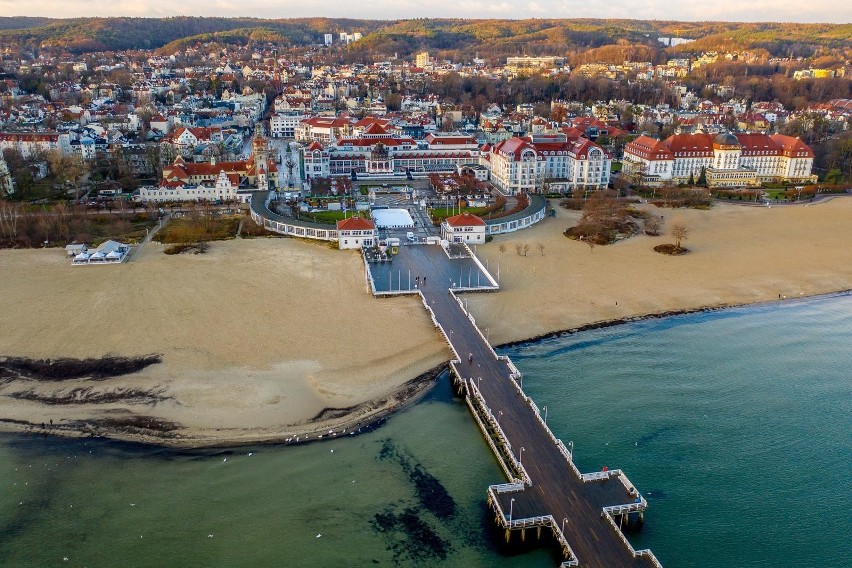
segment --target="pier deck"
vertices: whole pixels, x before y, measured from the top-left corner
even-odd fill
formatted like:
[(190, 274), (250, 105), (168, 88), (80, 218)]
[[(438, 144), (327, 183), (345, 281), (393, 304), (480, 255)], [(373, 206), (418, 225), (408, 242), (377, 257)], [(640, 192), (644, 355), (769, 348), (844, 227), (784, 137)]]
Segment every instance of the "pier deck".
[[(413, 269), (413, 274), (428, 275), (427, 282), (416, 289), (457, 357), (450, 363), (473, 414), (510, 482), (488, 488), (488, 500), (498, 524), (507, 530), (507, 540), (515, 530), (524, 538), (530, 529), (549, 529), (561, 545), (565, 559), (563, 566), (614, 567), (624, 566), (653, 567), (661, 565), (650, 551), (634, 551), (618, 527), (631, 514), (640, 514), (647, 504), (622, 472), (616, 470), (582, 475), (574, 466), (570, 452), (545, 424), (535, 403), (524, 394), (519, 384), (520, 374), (507, 357), (497, 356), (451, 287), (458, 270), (456, 263), (434, 247), (405, 247), (405, 260), (399, 264)], [(496, 290), (489, 286), (481, 289)]]

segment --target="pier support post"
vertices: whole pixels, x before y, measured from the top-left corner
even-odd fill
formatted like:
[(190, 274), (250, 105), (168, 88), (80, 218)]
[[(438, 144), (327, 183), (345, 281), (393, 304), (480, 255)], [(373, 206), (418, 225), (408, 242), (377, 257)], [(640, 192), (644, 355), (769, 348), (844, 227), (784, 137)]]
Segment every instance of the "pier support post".
[(510, 539), (511, 532), (510, 529), (506, 529), (505, 534), (506, 542), (509, 543)]
[(526, 541), (525, 540), (525, 535), (526, 529), (524, 528), (522, 528), (521, 531), (522, 542)]

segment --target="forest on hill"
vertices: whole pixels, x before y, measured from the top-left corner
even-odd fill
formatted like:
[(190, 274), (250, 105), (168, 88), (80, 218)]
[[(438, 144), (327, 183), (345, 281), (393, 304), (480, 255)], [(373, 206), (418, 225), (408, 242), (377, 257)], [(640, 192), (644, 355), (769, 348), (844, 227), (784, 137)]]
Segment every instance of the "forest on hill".
[[(811, 56), (823, 54), (849, 58), (852, 54), (852, 24), (822, 24), (691, 22), (598, 19), (538, 19), (516, 20), (486, 19), (479, 20), (453, 19), (369, 20), (327, 18), (269, 19), (203, 17), (50, 19), (46, 18), (0, 17), (0, 45), (32, 50), (54, 47), (76, 53), (126, 49), (159, 49), (172, 52), (197, 42), (215, 41), (224, 43), (271, 42), (286, 46), (301, 46), (321, 43), (324, 33), (361, 32), (364, 38), (346, 48), (350, 59), (355, 60), (366, 53), (405, 56), (425, 49), (455, 60), (469, 59), (475, 52), (486, 58), (500, 58), (509, 55), (553, 55), (576, 56), (591, 49), (620, 46), (621, 52), (647, 59), (687, 52), (757, 50), (771, 56)], [(657, 39), (661, 37), (690, 38), (695, 42), (667, 49)]]

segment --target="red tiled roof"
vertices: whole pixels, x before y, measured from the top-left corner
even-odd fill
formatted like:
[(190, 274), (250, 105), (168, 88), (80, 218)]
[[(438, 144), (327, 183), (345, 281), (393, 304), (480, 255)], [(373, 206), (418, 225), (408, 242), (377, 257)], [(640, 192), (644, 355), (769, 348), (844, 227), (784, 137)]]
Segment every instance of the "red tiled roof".
[(372, 221), (356, 216), (354, 216), (349, 218), (341, 220), (337, 222), (337, 228), (339, 231), (344, 230), (348, 231), (351, 230), (375, 230), (375, 225)]
[(783, 155), (790, 157), (808, 157), (813, 158), (814, 156), (813, 150), (798, 138), (779, 134), (771, 135), (772, 140), (780, 146)]
[(687, 155), (708, 156), (712, 156), (713, 148), (713, 136), (705, 133), (697, 133), (693, 134), (674, 134), (662, 142), (670, 151), (673, 155), (678, 157)]
[(630, 153), (638, 156), (644, 159), (653, 160), (672, 160), (674, 157), (668, 147), (658, 140), (642, 135), (635, 140), (629, 143), (625, 148), (625, 153)]
[(453, 227), (478, 226), (485, 226), (486, 224), (484, 220), (477, 216), (469, 213), (463, 213), (458, 215), (446, 218), (446, 223)]

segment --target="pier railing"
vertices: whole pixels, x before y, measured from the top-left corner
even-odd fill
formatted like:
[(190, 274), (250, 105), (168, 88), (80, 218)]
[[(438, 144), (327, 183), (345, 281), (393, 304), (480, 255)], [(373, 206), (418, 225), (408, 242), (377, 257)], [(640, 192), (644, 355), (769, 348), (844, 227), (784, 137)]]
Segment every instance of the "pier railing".
[(494, 289), (500, 288), (498, 283), (482, 263), (474, 252), (472, 252), (468, 244), (464, 242), (464, 246), (467, 250), (470, 256), (474, 261), (482, 272), (487, 278)]
[(517, 484), (505, 484), (501, 485), (494, 485), (489, 487), (489, 500), (492, 504), (502, 527), (509, 530), (532, 528), (542, 526), (551, 528), (552, 532), (562, 548), (564, 555), (568, 558), (560, 566), (564, 568), (579, 566), (579, 560), (567, 540), (561, 529), (552, 515), (547, 515), (517, 519), (509, 517), (504, 511), (497, 495), (503, 493), (510, 493), (519, 491), (524, 488), (517, 488)]
[(649, 560), (655, 568), (662, 568), (662, 566), (650, 549), (635, 550), (615, 521), (610, 513), (609, 513), (606, 507), (602, 513), (602, 517), (606, 519), (608, 523), (623, 543), (634, 558), (645, 558)]
[(525, 487), (525, 483), (517, 478), (515, 474), (508, 466), (505, 462), (501, 453), (489, 433), (488, 429), (482, 421), (477, 412), (470, 396), (467, 396), (467, 403), (475, 420), (483, 433), (486, 440), (504, 472), (507, 479), (512, 480), (512, 483), (502, 484), (498, 487), (514, 487), (518, 486), (522, 488)]
[[(527, 485), (531, 485), (531, 479), (523, 465), (515, 456), (509, 441), (498, 421), (486, 403), (477, 386), (471, 379), (468, 384), (470, 395), (479, 405), (482, 410), (485, 414), (492, 428), (497, 434), (498, 441), (504, 448), (513, 468), (520, 474), (520, 479)], [(509, 478), (514, 480), (515, 476), (509, 476)]]

